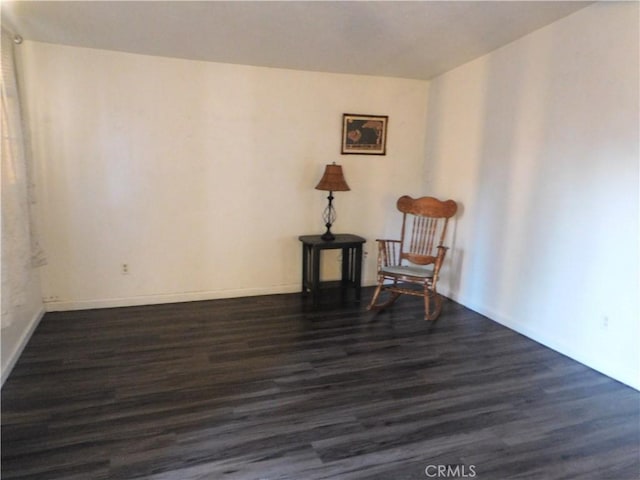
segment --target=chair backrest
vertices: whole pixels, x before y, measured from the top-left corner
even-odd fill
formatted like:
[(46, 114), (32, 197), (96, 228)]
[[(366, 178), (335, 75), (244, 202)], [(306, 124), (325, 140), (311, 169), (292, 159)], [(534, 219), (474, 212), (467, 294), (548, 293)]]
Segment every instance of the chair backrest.
[(417, 265), (437, 264), (439, 246), (443, 246), (449, 219), (457, 213), (457, 204), (454, 200), (441, 201), (432, 197), (422, 197), (414, 199), (409, 196), (403, 196), (397, 200), (397, 208), (403, 215), (400, 254), (400, 260), (405, 259)]

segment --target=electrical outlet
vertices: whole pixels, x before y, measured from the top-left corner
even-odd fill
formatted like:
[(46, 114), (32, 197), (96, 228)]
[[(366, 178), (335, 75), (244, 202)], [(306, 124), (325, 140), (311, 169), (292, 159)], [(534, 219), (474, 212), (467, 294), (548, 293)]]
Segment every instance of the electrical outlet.
[(606, 330), (608, 329), (609, 325), (609, 317), (605, 315), (603, 315), (601, 319), (601, 329)]
[(121, 266), (121, 274), (126, 275), (127, 275), (130, 273), (129, 266), (127, 263), (123, 263)]

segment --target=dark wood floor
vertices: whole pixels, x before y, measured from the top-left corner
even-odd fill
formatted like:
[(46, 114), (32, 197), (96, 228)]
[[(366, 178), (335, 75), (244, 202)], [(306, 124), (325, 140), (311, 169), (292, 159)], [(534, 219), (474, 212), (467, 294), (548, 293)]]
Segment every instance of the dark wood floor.
[[(320, 312), (311, 313), (297, 294), (142, 307), (46, 314), (2, 391), (2, 479), (131, 479), (176, 480), (207, 479), (292, 480), (339, 479), (393, 480), (438, 478), (623, 480), (640, 478), (640, 394), (454, 303), (446, 302), (441, 318), (435, 323), (424, 322), (419, 298), (401, 298), (391, 311), (372, 316), (361, 306), (324, 304)], [(372, 290), (364, 289), (365, 303)]]

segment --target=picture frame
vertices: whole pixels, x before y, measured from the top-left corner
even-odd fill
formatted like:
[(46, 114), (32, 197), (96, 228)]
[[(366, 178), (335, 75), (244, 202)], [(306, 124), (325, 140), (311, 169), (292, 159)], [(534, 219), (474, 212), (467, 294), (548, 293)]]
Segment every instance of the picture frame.
[(355, 114), (343, 113), (342, 130), (342, 137), (341, 154), (386, 155), (386, 148), (388, 116), (380, 115), (375, 115)]

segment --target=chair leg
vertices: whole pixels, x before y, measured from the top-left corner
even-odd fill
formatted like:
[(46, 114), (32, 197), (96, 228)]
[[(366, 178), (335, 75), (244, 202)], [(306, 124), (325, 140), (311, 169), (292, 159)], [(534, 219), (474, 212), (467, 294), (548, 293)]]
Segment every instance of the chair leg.
[[(424, 294), (425, 312), (425, 320), (432, 321), (438, 318), (441, 312), (442, 308), (442, 297), (435, 290), (435, 288), (430, 288), (425, 286)], [(433, 305), (430, 304), (433, 302)]]
[(379, 309), (376, 305), (376, 303), (381, 292), (382, 288), (383, 285), (381, 281), (379, 281), (371, 301), (367, 308), (369, 310), (379, 310)]
[(424, 300), (425, 316), (425, 320), (430, 320), (430, 297), (431, 293), (428, 286), (426, 284), (424, 287), (424, 294), (423, 298)]

